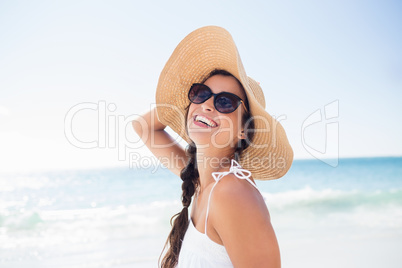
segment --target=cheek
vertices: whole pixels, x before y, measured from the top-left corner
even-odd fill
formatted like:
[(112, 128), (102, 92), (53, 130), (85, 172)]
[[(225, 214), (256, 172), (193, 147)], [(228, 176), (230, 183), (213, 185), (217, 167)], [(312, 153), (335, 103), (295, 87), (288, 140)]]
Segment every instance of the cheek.
[(196, 108), (196, 104), (191, 103), (188, 109), (187, 118), (188, 121), (191, 117), (192, 119), (192, 115), (194, 111)]
[(220, 126), (219, 128), (219, 132), (222, 133), (221, 135), (237, 136), (237, 133), (240, 131), (241, 127), (241, 121), (240, 119), (234, 116), (221, 116), (219, 119)]
[(238, 121), (237, 123), (238, 118), (236, 117), (225, 117), (220, 120), (220, 127), (215, 133), (213, 137), (213, 144), (214, 144), (219, 148), (235, 147), (238, 140), (238, 134), (240, 131)]
[(223, 117), (222, 116), (221, 123), (222, 125), (233, 130), (234, 131), (240, 128), (241, 124), (241, 118), (236, 116), (233, 115), (235, 114), (229, 114), (231, 115), (227, 115)]
[(200, 104), (195, 104), (191, 103), (188, 109), (188, 111), (186, 121), (187, 122), (186, 125), (187, 128), (192, 124), (193, 120), (193, 114), (197, 109), (199, 105)]

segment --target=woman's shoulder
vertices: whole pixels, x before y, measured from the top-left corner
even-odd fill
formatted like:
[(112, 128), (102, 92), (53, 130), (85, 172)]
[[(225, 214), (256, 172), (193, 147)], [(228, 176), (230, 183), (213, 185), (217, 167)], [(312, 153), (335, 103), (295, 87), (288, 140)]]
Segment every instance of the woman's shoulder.
[(234, 266), (243, 266), (247, 264), (247, 267), (262, 267), (262, 265), (272, 267), (280, 267), (280, 257), (279, 248), (273, 228), (270, 219), (268, 209), (263, 198), (257, 189), (246, 180), (237, 178), (234, 174), (229, 174), (216, 184), (217, 191), (213, 193), (212, 199), (211, 216), (211, 224), (216, 233), (224, 245), (229, 255)]
[(280, 256), (277, 253), (277, 243), (274, 231), (271, 223), (268, 209), (263, 198), (258, 190), (246, 180), (240, 179), (230, 173), (219, 181), (216, 186), (217, 191), (213, 193), (211, 203), (212, 201), (210, 220), (213, 228), (227, 250), (234, 264), (249, 263), (254, 263), (255, 265), (268, 262), (272, 256)]
[(220, 193), (220, 195), (224, 195), (239, 194), (245, 194), (245, 195), (258, 193), (258, 192), (252, 184), (248, 181), (244, 179), (239, 179), (235, 174), (231, 173), (229, 173), (221, 178), (219, 182), (216, 186), (216, 192)]
[(216, 186), (212, 197), (213, 207), (216, 208), (216, 213), (223, 216), (230, 212), (236, 217), (239, 216), (246, 216), (251, 213), (268, 215), (268, 211), (263, 197), (259, 191), (248, 181), (244, 179), (240, 179), (231, 173), (223, 177)]

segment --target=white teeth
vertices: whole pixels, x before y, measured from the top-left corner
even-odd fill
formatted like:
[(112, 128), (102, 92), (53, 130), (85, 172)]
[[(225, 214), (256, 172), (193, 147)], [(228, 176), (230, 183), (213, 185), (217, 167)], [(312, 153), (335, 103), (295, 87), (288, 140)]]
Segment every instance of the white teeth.
[(201, 122), (206, 124), (207, 125), (211, 127), (215, 127), (217, 125), (214, 122), (203, 116), (197, 115), (195, 119), (195, 121)]

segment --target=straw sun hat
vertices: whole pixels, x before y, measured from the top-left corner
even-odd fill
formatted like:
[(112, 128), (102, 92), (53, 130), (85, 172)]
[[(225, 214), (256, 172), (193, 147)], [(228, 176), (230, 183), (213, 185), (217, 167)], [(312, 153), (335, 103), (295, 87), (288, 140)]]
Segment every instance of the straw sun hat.
[(255, 130), (252, 142), (242, 153), (240, 157), (240, 165), (251, 172), (254, 179), (261, 180), (267, 180), (276, 179), (284, 176), (291, 166), (293, 159), (293, 151), (288, 141), (285, 131), (280, 123), (265, 110), (265, 99), (262, 89), (256, 81), (247, 76), (242, 63), (236, 46), (230, 33), (221, 27), (213, 26), (206, 26), (193, 31), (182, 40), (176, 48), (166, 64), (159, 77), (156, 94), (157, 114), (159, 120), (181, 136), (187, 142), (191, 141), (186, 132), (186, 113), (185, 109), (190, 103), (188, 99), (188, 91), (193, 83), (199, 83), (205, 79), (212, 70), (219, 69), (226, 70), (238, 79), (243, 86), (248, 100), (250, 112), (254, 120)]

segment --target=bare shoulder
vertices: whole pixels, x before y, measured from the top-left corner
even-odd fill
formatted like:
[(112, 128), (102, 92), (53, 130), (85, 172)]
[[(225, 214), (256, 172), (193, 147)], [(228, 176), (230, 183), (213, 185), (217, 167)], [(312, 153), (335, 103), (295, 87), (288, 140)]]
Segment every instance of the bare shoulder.
[[(256, 213), (259, 214), (255, 216), (267, 216), (269, 221), (269, 213), (267, 207), (263, 198), (259, 191), (249, 182), (246, 180), (237, 178), (234, 174), (229, 174), (224, 177), (217, 184), (213, 194), (214, 203), (214, 207), (218, 210), (231, 211), (238, 216), (246, 216), (242, 214)], [(220, 214), (223, 211), (216, 211)]]
[(235, 267), (280, 267), (280, 257), (279, 248), (275, 233), (270, 220), (268, 209), (263, 198), (257, 189), (247, 181), (242, 179), (237, 178), (234, 174), (229, 174), (223, 178), (217, 184), (212, 197), (211, 203), (213, 204), (210, 212), (211, 223), (216, 232), (219, 236), (227, 251), (232, 262)]

